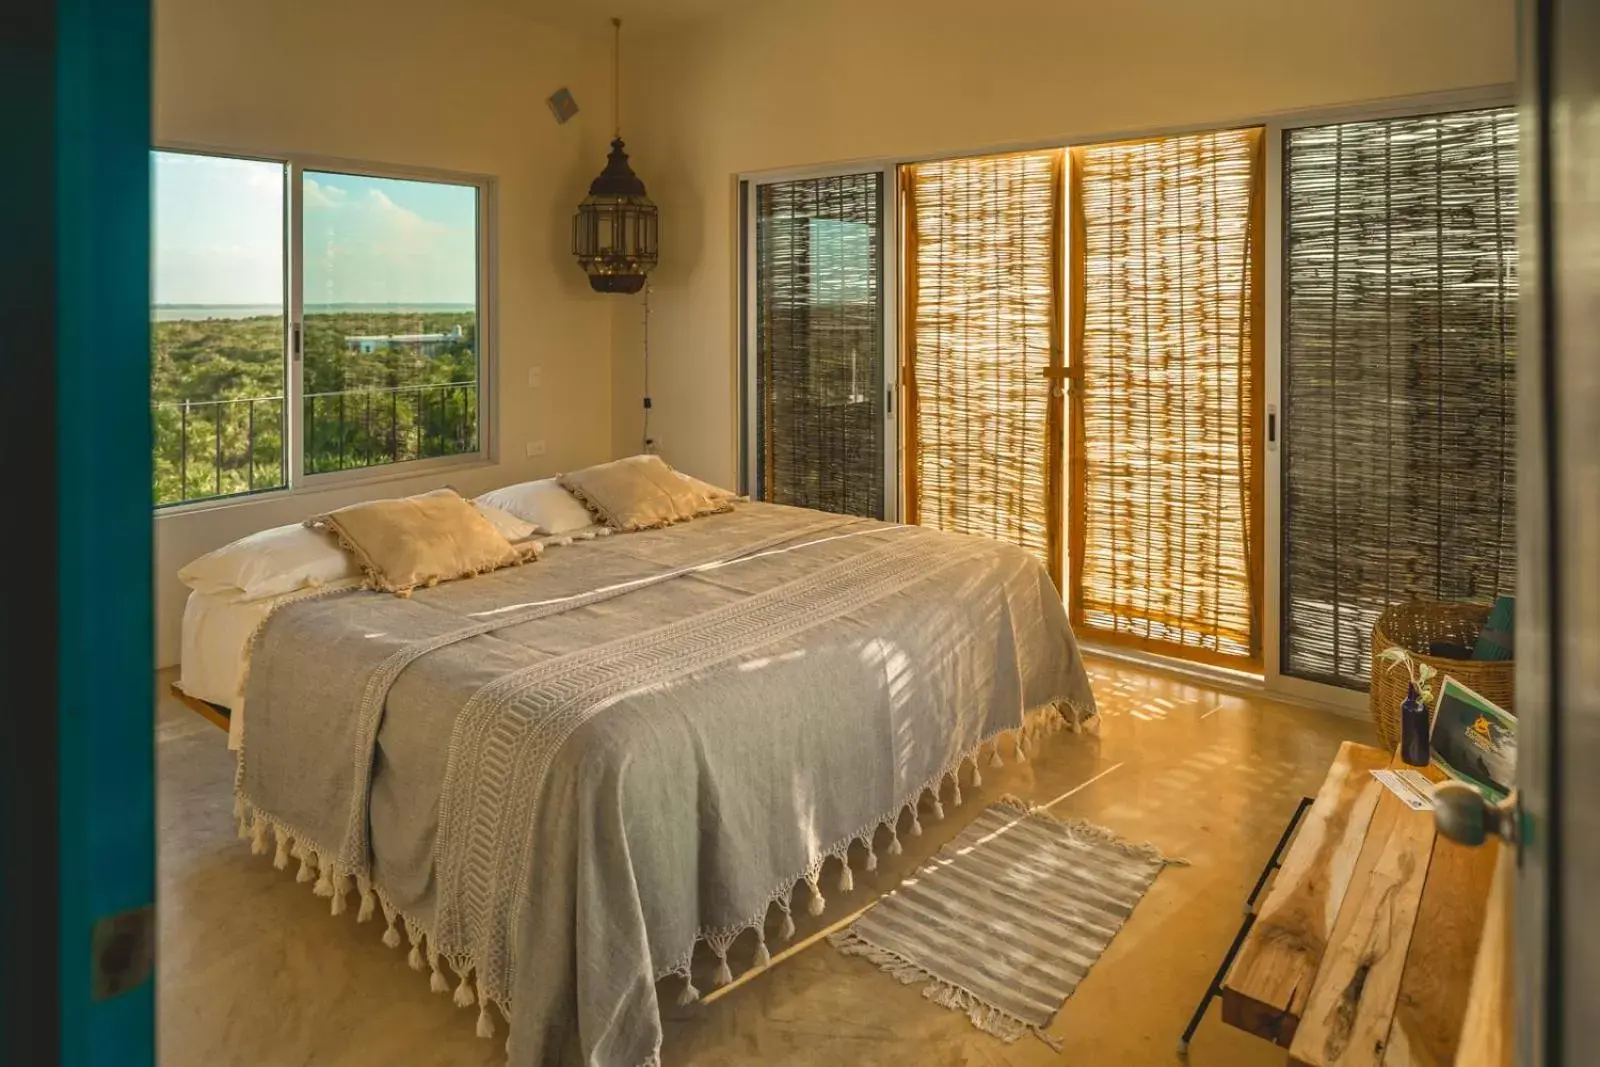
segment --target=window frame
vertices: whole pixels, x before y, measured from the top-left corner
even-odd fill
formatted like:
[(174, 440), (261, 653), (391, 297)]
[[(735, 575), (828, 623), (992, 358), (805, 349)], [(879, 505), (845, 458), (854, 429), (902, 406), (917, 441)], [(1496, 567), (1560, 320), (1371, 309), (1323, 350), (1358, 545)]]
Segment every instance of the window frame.
[(884, 158), (848, 164), (833, 164), (740, 174), (738, 180), (739, 263), (738, 460), (741, 492), (755, 496), (758, 481), (755, 421), (760, 399), (756, 370), (758, 350), (757, 279), (757, 227), (758, 191), (761, 186), (795, 181), (873, 173), (879, 174), (881, 195), (880, 216), (881, 325), (884, 368), (883, 427), (883, 521), (900, 522), (903, 514), (901, 404), (902, 397), (900, 216), (902, 207), (899, 184), (899, 162)]
[[(150, 151), (228, 158), (280, 164), (284, 167), (285, 425), (285, 486), (151, 506), (155, 516), (185, 514), (246, 505), (256, 501), (411, 478), (438, 472), (487, 466), (498, 462), (497, 403), (498, 362), (497, 179), (491, 175), (304, 153), (242, 151), (211, 144), (169, 140), (151, 142)], [(478, 349), (477, 450), (468, 452), (323, 473), (306, 473), (303, 452), (303, 359), (295, 349), (304, 331), (303, 195), (306, 171), (471, 186), (477, 191), (477, 329)]]
[(1288, 280), (1284, 260), (1288, 220), (1283, 197), (1286, 176), (1285, 143), (1288, 133), (1301, 128), (1516, 106), (1515, 92), (1511, 87), (1488, 87), (1467, 91), (1429, 94), (1364, 104), (1315, 109), (1284, 116), (1266, 124), (1266, 339), (1265, 414), (1277, 422), (1275, 438), (1265, 437), (1264, 506), (1265, 511), (1262, 639), (1264, 688), (1293, 700), (1313, 702), (1363, 716), (1369, 711), (1369, 692), (1283, 673), (1285, 548), (1283, 439), (1286, 431), (1285, 414), (1286, 386), (1284, 332)]

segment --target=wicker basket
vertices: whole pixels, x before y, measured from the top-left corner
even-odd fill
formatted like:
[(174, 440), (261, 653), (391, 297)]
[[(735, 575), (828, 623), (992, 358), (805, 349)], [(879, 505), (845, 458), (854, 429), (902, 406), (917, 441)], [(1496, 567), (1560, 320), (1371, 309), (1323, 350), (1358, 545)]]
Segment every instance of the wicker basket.
[(1437, 644), (1450, 644), (1472, 649), (1490, 612), (1488, 605), (1415, 601), (1390, 606), (1378, 619), (1372, 630), (1372, 660), (1370, 684), (1370, 714), (1384, 746), (1391, 750), (1399, 743), (1401, 706), (1408, 692), (1409, 676), (1403, 665), (1386, 663), (1379, 658), (1386, 650), (1397, 646), (1406, 649), (1415, 660), (1430, 665), (1438, 671), (1428, 686), (1436, 700), (1444, 675), (1449, 675), (1513, 715), (1514, 660), (1493, 661), (1452, 658), (1428, 654)]

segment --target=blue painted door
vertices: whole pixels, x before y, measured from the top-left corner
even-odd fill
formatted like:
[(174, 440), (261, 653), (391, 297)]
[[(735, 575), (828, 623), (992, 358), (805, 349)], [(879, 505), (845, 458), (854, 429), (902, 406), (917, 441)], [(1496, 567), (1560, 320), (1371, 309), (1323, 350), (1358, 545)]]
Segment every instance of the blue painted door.
[(148, 0), (54, 0), (55, 364), (58, 832), (59, 1059), (62, 1064), (142, 1067), (155, 1061), (153, 948), (155, 891), (151, 466), (149, 392), (149, 191), (151, 15)]

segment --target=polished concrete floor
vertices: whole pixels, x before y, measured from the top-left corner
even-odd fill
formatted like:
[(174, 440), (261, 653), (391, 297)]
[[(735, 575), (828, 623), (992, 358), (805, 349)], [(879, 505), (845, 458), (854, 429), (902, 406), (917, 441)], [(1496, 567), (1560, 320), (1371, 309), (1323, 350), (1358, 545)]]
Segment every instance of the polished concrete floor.
[[(1103, 715), (1100, 737), (1057, 733), (1031, 762), (984, 774), (984, 787), (927, 829), (896, 861), (883, 856), (875, 874), (857, 870), (853, 893), (828, 892), (828, 912), (813, 920), (796, 908), (797, 937), (771, 967), (686, 1010), (675, 1007), (676, 985), (664, 989), (666, 1041), (663, 1059), (670, 1065), (774, 1064), (925, 1067), (1177, 1064), (1176, 1041), (1242, 919), (1241, 904), (1300, 796), (1316, 789), (1341, 739), (1370, 739), (1371, 730), (1357, 720), (1255, 697), (1238, 696), (1120, 662), (1096, 659), (1090, 667)], [(491, 1042), (474, 1036), (475, 1011), (458, 1010), (380, 941), (382, 925), (329, 916), (327, 902), (237, 840), (231, 813), (232, 762), (221, 732), (168, 696), (169, 671), (157, 677), (160, 843), (159, 1042), (164, 1067), (243, 1065), (477, 1065), (503, 1062), (503, 1031)], [(841, 956), (819, 936), (889, 889), (977, 812), (979, 801), (1016, 793), (1064, 814), (1088, 818), (1192, 863), (1165, 871), (1050, 1028), (1065, 1046), (1059, 1055), (1032, 1037), (1007, 1045), (972, 1028), (965, 1016), (939, 1008), (862, 960)], [(1214, 1004), (1189, 1051), (1191, 1067), (1248, 1067), (1283, 1064), (1283, 1051), (1224, 1025)]]

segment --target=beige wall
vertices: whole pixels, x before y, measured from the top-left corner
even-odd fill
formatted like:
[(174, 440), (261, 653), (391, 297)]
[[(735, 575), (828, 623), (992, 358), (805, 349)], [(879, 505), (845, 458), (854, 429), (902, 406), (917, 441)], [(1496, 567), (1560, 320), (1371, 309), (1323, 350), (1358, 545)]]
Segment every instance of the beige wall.
[[(302, 153), (494, 175), (498, 180), (498, 464), (308, 495), (277, 494), (209, 510), (160, 514), (156, 520), (157, 663), (176, 663), (184, 589), (174, 575), (183, 562), (239, 536), (359, 499), (420, 491), (446, 482), (467, 493), (608, 458), (610, 452), (612, 308), (589, 290), (569, 254), (568, 218), (604, 156), (610, 100), (605, 34), (582, 39), (500, 10), (402, 0), (274, 0), (270, 3), (157, 0), (154, 101), (157, 144), (189, 143), (248, 153)], [(571, 87), (583, 111), (564, 127), (554, 124), (543, 99), (562, 84)], [(524, 443), (545, 440), (546, 456), (524, 459)], [(528, 389), (528, 367), (542, 366), (543, 388)]]
[[(1121, 0), (1116, 3), (923, 0), (808, 0), (804, 3), (737, 5), (731, 13), (652, 36), (631, 48), (624, 86), (625, 126), (637, 165), (662, 213), (662, 259), (654, 280), (652, 332), (653, 427), (669, 460), (701, 477), (731, 484), (737, 469), (737, 227), (735, 175), (746, 172), (856, 159), (897, 159), (1245, 119), (1322, 106), (1507, 83), (1514, 79), (1514, 0)], [(618, 306), (615, 333), (613, 447), (618, 453), (638, 450), (639, 363), (637, 309)]]

